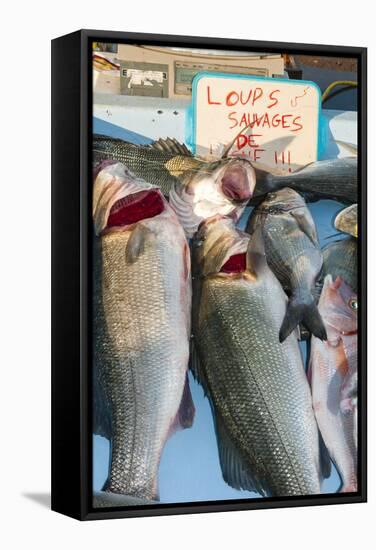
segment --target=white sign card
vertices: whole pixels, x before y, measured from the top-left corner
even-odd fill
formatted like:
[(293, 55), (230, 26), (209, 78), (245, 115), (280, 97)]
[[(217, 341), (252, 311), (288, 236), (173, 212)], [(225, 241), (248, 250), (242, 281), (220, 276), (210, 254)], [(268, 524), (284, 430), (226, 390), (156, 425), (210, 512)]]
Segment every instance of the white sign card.
[(197, 156), (220, 158), (226, 146), (236, 138), (229, 156), (241, 156), (261, 165), (284, 172), (291, 172), (302, 166), (317, 160), (319, 121), (321, 102), (321, 94), (317, 85), (312, 82), (284, 79), (264, 78), (240, 75), (229, 75), (201, 73), (195, 77), (193, 85), (193, 135)]

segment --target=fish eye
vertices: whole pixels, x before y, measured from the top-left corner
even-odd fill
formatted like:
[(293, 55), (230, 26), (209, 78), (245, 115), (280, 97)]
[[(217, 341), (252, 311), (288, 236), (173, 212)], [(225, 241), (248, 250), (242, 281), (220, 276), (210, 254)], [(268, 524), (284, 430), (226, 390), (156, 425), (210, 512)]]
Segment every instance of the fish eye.
[(358, 309), (358, 303), (357, 299), (353, 298), (352, 297), (349, 301), (349, 305), (351, 309), (356, 310)]

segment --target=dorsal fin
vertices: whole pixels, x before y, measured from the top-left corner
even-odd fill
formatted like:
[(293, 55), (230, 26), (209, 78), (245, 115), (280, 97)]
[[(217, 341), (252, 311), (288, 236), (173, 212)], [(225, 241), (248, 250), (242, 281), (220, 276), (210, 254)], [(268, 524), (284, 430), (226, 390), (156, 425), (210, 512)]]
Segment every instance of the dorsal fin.
[(149, 145), (147, 147), (160, 151), (173, 154), (175, 155), (179, 155), (191, 157), (193, 156), (189, 150), (186, 145), (179, 142), (174, 138), (169, 138), (164, 139), (161, 138)]

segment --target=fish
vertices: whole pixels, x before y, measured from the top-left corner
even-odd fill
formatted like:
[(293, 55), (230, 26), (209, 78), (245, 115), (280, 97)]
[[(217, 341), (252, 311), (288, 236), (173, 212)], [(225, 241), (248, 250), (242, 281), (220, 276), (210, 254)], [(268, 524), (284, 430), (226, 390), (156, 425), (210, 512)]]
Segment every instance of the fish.
[(251, 197), (256, 184), (255, 171), (250, 162), (240, 158), (224, 158), (214, 161), (210, 161), (194, 157), (185, 144), (181, 144), (174, 138), (161, 139), (149, 145), (136, 145), (120, 140), (94, 134), (93, 146), (94, 165), (104, 160), (117, 160), (123, 163), (136, 175), (159, 187), (164, 195), (169, 198), (170, 205), (177, 215), (188, 238), (192, 237), (201, 222), (214, 214), (231, 215), (238, 221)]
[(358, 236), (358, 204), (354, 204), (340, 211), (335, 218), (334, 225), (337, 230), (350, 235), (357, 238)]
[(148, 500), (159, 500), (158, 469), (165, 442), (175, 431), (192, 425), (195, 411), (188, 380), (188, 368), (191, 315), (191, 283), (189, 246), (175, 214), (159, 189), (134, 175), (122, 163), (106, 161), (102, 170), (98, 170), (93, 189), (94, 258), (93, 292), (94, 432), (110, 440), (111, 448), (108, 478), (103, 488), (106, 493), (115, 493)]
[(332, 242), (322, 249), (323, 259), (323, 265), (319, 280), (319, 286), (322, 288), (325, 277), (330, 274), (334, 281), (338, 276), (356, 293), (358, 289), (357, 277), (358, 275), (358, 260), (357, 256), (358, 252), (357, 239), (349, 237)]
[(318, 425), (329, 454), (337, 469), (342, 481), (341, 492), (356, 492), (358, 487), (357, 480), (357, 315), (358, 305), (357, 296), (351, 288), (338, 276), (334, 281), (331, 275), (326, 275), (318, 307), (327, 328), (328, 339), (325, 343), (312, 335), (309, 365), (309, 377), (312, 390), (313, 406)]
[(277, 191), (285, 187), (293, 189), (303, 195), (307, 202), (314, 202), (321, 199), (330, 199), (335, 200), (344, 204), (352, 204), (357, 202), (358, 192), (358, 180), (357, 157), (345, 157), (326, 160), (320, 160), (309, 164), (291, 173), (282, 173), (257, 163), (252, 164), (256, 171), (256, 187), (253, 195), (251, 204), (256, 205), (264, 198), (267, 193)]
[(284, 188), (276, 192), (269, 193), (264, 201), (252, 211), (245, 230), (251, 234), (260, 226), (263, 233), (267, 260), (270, 267), (289, 296), (286, 313), (280, 327), (279, 336), (281, 343), (301, 322), (311, 332), (321, 339), (326, 339), (326, 331), (316, 305), (315, 286), (321, 270), (323, 261), (322, 254), (319, 244), (315, 224), (304, 200), (299, 193), (289, 188)]
[(287, 298), (281, 286), (267, 264), (260, 229), (252, 237), (236, 228), (233, 220), (227, 217), (215, 216), (203, 223), (192, 241), (192, 266), (193, 288), (192, 323), (193, 330), (191, 368), (195, 377), (202, 385), (212, 407), (222, 475), (226, 483), (235, 489), (253, 491), (265, 496), (282, 496), (320, 494), (321, 469), (318, 430), (313, 413), (311, 395), (296, 334), (290, 334), (282, 344), (278, 338), (278, 331), (285, 313)]

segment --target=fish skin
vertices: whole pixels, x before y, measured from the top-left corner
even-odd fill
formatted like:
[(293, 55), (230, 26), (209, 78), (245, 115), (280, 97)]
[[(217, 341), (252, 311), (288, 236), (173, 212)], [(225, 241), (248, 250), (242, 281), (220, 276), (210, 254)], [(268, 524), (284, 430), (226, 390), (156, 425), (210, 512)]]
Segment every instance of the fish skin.
[(322, 267), (322, 255), (317, 236), (315, 224), (303, 198), (296, 192), (289, 188), (284, 188), (278, 191), (268, 194), (265, 200), (252, 212), (247, 225), (246, 231), (251, 234), (260, 226), (263, 233), (267, 260), (270, 267), (289, 296), (286, 314), (280, 329), (280, 338), (282, 342), (301, 321), (313, 333), (321, 339), (326, 339), (326, 332), (315, 303), (315, 285)]
[(336, 229), (357, 238), (358, 236), (358, 204), (354, 204), (340, 211), (337, 215), (334, 221), (334, 225)]
[(263, 197), (268, 193), (272, 191), (277, 191), (282, 188), (287, 187), (291, 188), (303, 195), (307, 202), (313, 202), (322, 199), (332, 199), (345, 204), (352, 204), (357, 202), (358, 192), (358, 184), (357, 161), (357, 157), (347, 157), (328, 160), (323, 160), (314, 162), (292, 173), (281, 175), (265, 170), (257, 169), (257, 165), (255, 165), (257, 182), (253, 198), (253, 204), (258, 204)]
[(358, 289), (357, 277), (358, 272), (357, 249), (358, 251), (357, 239), (352, 237), (348, 237), (331, 243), (322, 249), (323, 257), (323, 266), (319, 281), (321, 289), (325, 278), (328, 274), (332, 275), (334, 281), (338, 275), (346, 284), (348, 284), (355, 293)]
[(159, 502), (154, 500), (149, 500), (126, 495), (104, 492), (106, 491), (98, 491), (93, 494), (93, 507), (96, 508), (121, 507), (126, 506), (134, 506), (159, 504)]
[[(201, 226), (192, 244), (193, 296), (193, 337), (195, 352), (191, 367), (210, 400), (214, 415), (222, 473), (225, 481), (234, 488), (255, 491), (265, 496), (287, 496), (320, 493), (320, 473), (318, 432), (312, 409), (311, 396), (296, 335), (292, 333), (281, 345), (277, 335), (286, 309), (286, 297), (279, 283), (267, 265), (264, 254), (256, 239), (257, 231), (251, 243), (248, 235), (236, 229), (231, 219), (216, 217)], [(231, 274), (218, 272), (229, 257), (247, 251), (247, 270), (241, 273)]]
[(193, 423), (194, 408), (188, 384), (187, 373), (189, 353), (191, 290), (189, 249), (183, 232), (174, 213), (164, 199), (164, 210), (160, 214), (133, 224), (109, 229), (105, 226), (112, 206), (117, 200), (142, 189), (151, 189), (150, 184), (136, 179), (121, 163), (104, 167), (95, 180), (93, 198), (94, 223), (96, 234), (94, 246), (93, 305), (94, 406), (94, 419), (101, 420), (93, 429), (111, 440), (111, 455), (108, 479), (104, 487), (105, 492), (122, 494), (143, 499), (158, 499), (157, 477), (160, 458), (167, 438), (178, 428), (188, 427)]
[(349, 304), (351, 300), (356, 300), (356, 294), (338, 277), (334, 283), (331, 276), (327, 275), (319, 302), (319, 310), (327, 327), (328, 335), (328, 342), (322, 342), (313, 336), (311, 343), (311, 352), (309, 364), (309, 370), (315, 414), (322, 436), (331, 458), (335, 464), (342, 480), (341, 492), (352, 492), (357, 491), (357, 316), (356, 309), (352, 309)]

